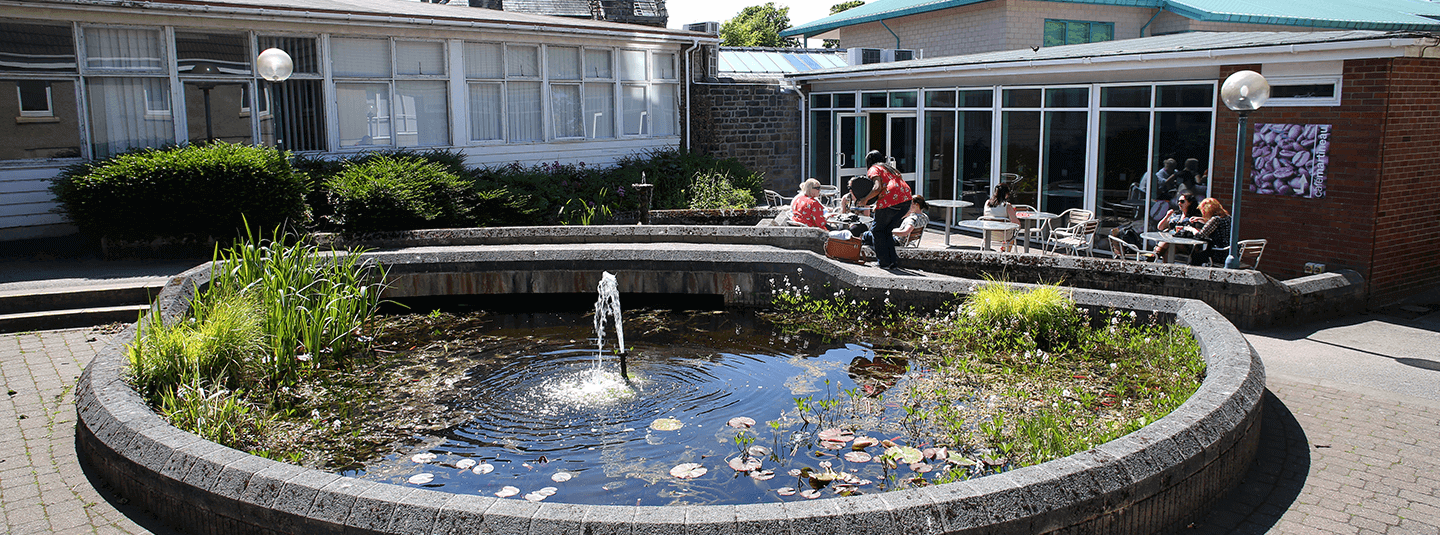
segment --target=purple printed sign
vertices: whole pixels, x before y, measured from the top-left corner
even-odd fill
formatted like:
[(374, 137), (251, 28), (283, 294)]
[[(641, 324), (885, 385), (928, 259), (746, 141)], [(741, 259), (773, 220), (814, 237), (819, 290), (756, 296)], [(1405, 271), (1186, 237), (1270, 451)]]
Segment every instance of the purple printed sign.
[(1257, 193), (1309, 198), (1321, 198), (1325, 196), (1326, 169), (1328, 165), (1328, 149), (1331, 133), (1331, 125), (1302, 124), (1256, 123), (1252, 142), (1252, 152), (1253, 164), (1251, 169), (1249, 191)]

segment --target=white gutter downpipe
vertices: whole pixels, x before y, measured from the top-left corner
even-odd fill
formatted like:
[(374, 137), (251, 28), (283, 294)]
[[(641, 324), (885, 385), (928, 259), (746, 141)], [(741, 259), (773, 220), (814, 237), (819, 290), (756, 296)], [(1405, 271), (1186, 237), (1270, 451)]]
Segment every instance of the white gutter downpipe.
[(684, 55), (686, 63), (686, 88), (685, 111), (685, 150), (688, 154), (691, 148), (691, 141), (693, 138), (692, 124), (691, 120), (694, 83), (694, 77), (692, 56), (694, 51), (701, 45), (698, 39), (693, 39), (691, 47), (686, 50)]

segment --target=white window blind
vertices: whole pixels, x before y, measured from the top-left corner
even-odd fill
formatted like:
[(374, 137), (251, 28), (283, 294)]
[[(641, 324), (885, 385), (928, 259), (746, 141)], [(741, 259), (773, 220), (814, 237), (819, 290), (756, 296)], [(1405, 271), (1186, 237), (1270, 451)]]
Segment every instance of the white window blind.
[(502, 45), (495, 43), (478, 43), (466, 42), (465, 49), (466, 75), (468, 78), (499, 79), (504, 77), (503, 49)]
[(340, 143), (342, 147), (377, 145), (391, 145), (391, 125), (389, 99), (389, 83), (336, 83), (337, 108), (339, 115), (339, 127)]
[(147, 112), (155, 103), (150, 95), (163, 95), (166, 100), (162, 103), (168, 111), (168, 81), (163, 78), (91, 78), (86, 86), (91, 115), (92, 142), (95, 158), (103, 158), (137, 147), (156, 147), (174, 142), (174, 128), (168, 114), (161, 118), (147, 118)]
[(624, 85), (623, 90), (622, 107), (623, 135), (640, 135), (649, 132), (645, 125), (648, 114), (646, 110), (647, 103), (646, 96), (646, 87), (638, 85)]
[(333, 38), (331, 42), (333, 75), (339, 77), (391, 77), (390, 51), (389, 41), (377, 39)]
[(584, 119), (587, 137), (594, 139), (614, 138), (614, 87), (612, 83), (588, 83), (584, 85), (585, 103), (585, 115)]
[(612, 54), (610, 50), (602, 49), (585, 49), (585, 78), (590, 79), (613, 79), (613, 69)]
[(396, 73), (400, 75), (446, 75), (444, 44), (440, 42), (397, 41), (395, 47)]
[(549, 46), (547, 50), (547, 63), (550, 80), (580, 80), (580, 52), (578, 48), (570, 47), (561, 47)]
[(533, 78), (540, 76), (539, 66), (538, 47), (526, 45), (506, 45), (506, 72), (508, 77), (516, 77)]
[(129, 71), (162, 71), (166, 66), (161, 33), (157, 30), (116, 28), (85, 28), (86, 68), (94, 70)]
[(646, 80), (646, 52), (638, 50), (622, 50), (620, 54), (620, 74), (622, 80), (633, 81)]
[(551, 88), (552, 120), (555, 138), (576, 138), (585, 136), (581, 117), (582, 111), (581, 86), (577, 84), (552, 84)]
[(543, 141), (543, 109), (541, 101), (541, 84), (537, 82), (507, 82), (506, 88), (508, 135), (509, 141)]
[(440, 146), (449, 144), (448, 97), (446, 81), (396, 81), (395, 86), (396, 97), (395, 110), (396, 145), (403, 147), (426, 146)]
[(655, 53), (651, 58), (654, 63), (653, 71), (653, 78), (663, 80), (672, 80), (677, 78), (676, 72), (675, 55), (671, 53)]
[(469, 90), (470, 136), (472, 141), (481, 141), (500, 140), (504, 138), (503, 134), (501, 114), (502, 106), (501, 83), (470, 83)]
[(651, 135), (658, 136), (676, 135), (678, 128), (677, 98), (678, 86), (673, 84), (656, 84), (649, 88), (650, 105), (649, 106)]

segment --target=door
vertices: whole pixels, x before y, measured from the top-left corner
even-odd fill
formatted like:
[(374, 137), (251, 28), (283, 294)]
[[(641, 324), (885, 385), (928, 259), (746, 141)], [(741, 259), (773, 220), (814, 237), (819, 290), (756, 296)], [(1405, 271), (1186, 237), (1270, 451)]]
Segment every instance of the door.
[(835, 176), (839, 183), (835, 185), (847, 190), (847, 184), (850, 177), (860, 175), (865, 175), (867, 170), (864, 161), (867, 150), (867, 133), (868, 117), (864, 114), (838, 114), (837, 127), (835, 131), (835, 165), (837, 169)]

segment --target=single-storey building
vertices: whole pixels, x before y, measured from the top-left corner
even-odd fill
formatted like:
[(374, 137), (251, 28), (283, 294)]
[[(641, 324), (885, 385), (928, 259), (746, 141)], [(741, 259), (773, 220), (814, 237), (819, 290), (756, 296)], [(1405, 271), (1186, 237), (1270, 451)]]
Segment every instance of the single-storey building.
[[(46, 189), (60, 167), (129, 150), (210, 139), (279, 146), (298, 152), (332, 156), (377, 148), (449, 149), (463, 153), (469, 164), (561, 162), (611, 163), (618, 157), (657, 148), (681, 146), (689, 115), (690, 59), (701, 46), (718, 43), (714, 35), (648, 26), (515, 12), (398, 0), (38, 0), (0, 0), (0, 116), (0, 211), (0, 241), (74, 233)], [(294, 74), (282, 83), (265, 82), (254, 69), (258, 52), (273, 47), (285, 50), (294, 61)]]
[(1434, 33), (1329, 30), (1325, 32), (1200, 32), (822, 69), (786, 75), (804, 97), (805, 174), (839, 186), (848, 175), (863, 173), (862, 154), (874, 148), (889, 154), (917, 192), (933, 199), (962, 199), (980, 203), (1002, 179), (1017, 187), (1013, 201), (1053, 212), (1075, 207), (1094, 211), (1103, 220), (1098, 246), (1111, 228), (1144, 220), (1147, 204), (1136, 196), (1167, 158), (1196, 159), (1205, 175), (1199, 189), (1229, 206), (1235, 171), (1238, 114), (1221, 103), (1218, 87), (1232, 72), (1249, 69), (1267, 76), (1273, 92), (1265, 107), (1250, 114), (1251, 128), (1241, 134), (1248, 145), (1240, 238), (1268, 238), (1263, 270), (1284, 279), (1318, 267), (1356, 269), (1367, 279), (1372, 300), (1393, 299), (1440, 280), (1440, 235), (1432, 231), (1440, 206), (1427, 200), (1440, 192), (1433, 170), (1440, 169), (1440, 41)]

